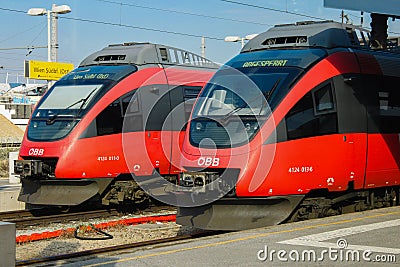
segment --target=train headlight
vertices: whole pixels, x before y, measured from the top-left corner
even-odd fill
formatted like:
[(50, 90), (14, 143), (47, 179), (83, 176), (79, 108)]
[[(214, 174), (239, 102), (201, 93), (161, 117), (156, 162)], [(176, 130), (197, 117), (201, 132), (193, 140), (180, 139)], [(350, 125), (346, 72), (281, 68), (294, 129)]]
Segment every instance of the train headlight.
[(24, 164), (22, 162), (16, 161), (15, 160), (14, 167), (14, 173), (20, 175), (18, 174), (22, 174), (24, 171)]
[(25, 175), (30, 175), (31, 173), (31, 165), (26, 163), (26, 164), (23, 165), (23, 170), (22, 174)]
[(203, 187), (219, 178), (219, 174), (212, 172), (182, 172), (180, 178), (180, 185), (186, 187)]
[(202, 130), (203, 126), (202, 123), (198, 122), (196, 124), (196, 130), (198, 131)]
[(193, 186), (194, 183), (192, 175), (191, 175), (187, 173), (183, 173), (181, 177), (180, 184), (182, 186), (189, 187)]
[(197, 186), (201, 187), (205, 185), (205, 177), (197, 176), (194, 180), (194, 186)]
[(31, 176), (38, 176), (43, 175), (43, 164), (41, 161), (37, 160), (15, 160), (14, 163), (14, 173), (18, 175), (20, 175), (24, 177)]

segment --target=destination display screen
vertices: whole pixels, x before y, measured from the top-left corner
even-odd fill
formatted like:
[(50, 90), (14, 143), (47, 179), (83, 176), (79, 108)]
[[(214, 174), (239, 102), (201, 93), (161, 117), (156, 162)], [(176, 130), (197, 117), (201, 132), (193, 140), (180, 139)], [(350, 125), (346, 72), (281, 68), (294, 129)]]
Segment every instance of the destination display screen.
[(327, 52), (322, 49), (314, 48), (316, 49), (304, 49), (282, 50), (267, 50), (257, 51), (250, 53), (242, 53), (237, 56), (227, 63), (225, 65), (235, 68), (256, 68), (263, 67), (267, 68), (274, 67), (298, 67), (304, 69), (308, 67), (315, 62), (320, 59), (327, 56)]
[(72, 71), (60, 79), (60, 81), (83, 80), (111, 80), (115, 81), (119, 80), (129, 74), (133, 72), (137, 71), (137, 67), (133, 65), (124, 65), (122, 66), (98, 66), (80, 67)]

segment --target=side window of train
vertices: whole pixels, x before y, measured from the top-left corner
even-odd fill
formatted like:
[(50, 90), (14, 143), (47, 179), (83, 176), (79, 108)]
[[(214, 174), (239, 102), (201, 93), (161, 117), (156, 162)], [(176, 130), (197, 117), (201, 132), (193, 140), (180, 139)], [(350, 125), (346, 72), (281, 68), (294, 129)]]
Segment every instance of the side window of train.
[[(130, 92), (121, 97), (122, 113), (124, 115), (128, 112), (128, 114), (132, 114), (140, 112), (139, 111), (139, 105), (138, 94), (134, 94), (134, 92)], [(129, 110), (127, 111), (127, 110), (129, 106)]]
[(288, 140), (298, 139), (308, 137), (324, 135), (338, 132), (336, 107), (334, 94), (331, 81), (320, 86), (308, 93), (290, 110), (286, 116), (286, 124)]
[(195, 101), (202, 87), (200, 86), (188, 86), (179, 86), (175, 87), (170, 90), (171, 100), (171, 110), (175, 113), (173, 113), (173, 123), (172, 130), (177, 131), (185, 130)]
[[(387, 76), (382, 78), (381, 82), (372, 83), (365, 85), (369, 87), (369, 115), (372, 120), (369, 124), (369, 132), (392, 133), (400, 133), (400, 92), (397, 87), (400, 82), (400, 77), (391, 77)], [(374, 87), (370, 85), (374, 83)]]
[(114, 101), (108, 106), (96, 117), (97, 135), (101, 136), (104, 135), (119, 133), (122, 131), (121, 112), (120, 100), (118, 97), (118, 99)]
[(182, 130), (185, 130), (190, 117), (193, 106), (196, 99), (200, 92), (202, 87), (198, 86), (197, 87), (193, 86), (189, 87), (183, 87), (184, 104), (185, 114), (185, 124)]
[(121, 133), (124, 122), (125, 115), (132, 113), (139, 113), (139, 102), (136, 97), (132, 100), (132, 96), (136, 96), (134, 94), (135, 91), (131, 91), (115, 100), (100, 113), (96, 118), (97, 135), (101, 136), (106, 135)]
[(123, 127), (122, 132), (130, 132), (143, 131), (143, 117), (141, 112), (140, 99), (140, 93), (138, 89), (134, 91), (129, 93), (121, 97), (122, 112), (123, 120)]
[(385, 90), (379, 92), (380, 111), (381, 121), (381, 127), (383, 128), (383, 132), (394, 133), (400, 133), (400, 91), (398, 90), (398, 86), (400, 82), (400, 78), (396, 77), (384, 77), (384, 86)]
[(147, 118), (145, 122), (145, 131), (153, 131), (170, 130), (170, 120), (169, 116), (171, 103), (170, 95), (168, 91), (168, 85), (164, 84), (162, 85), (160, 84), (156, 86), (141, 87), (141, 93), (143, 108), (143, 114), (144, 118)]

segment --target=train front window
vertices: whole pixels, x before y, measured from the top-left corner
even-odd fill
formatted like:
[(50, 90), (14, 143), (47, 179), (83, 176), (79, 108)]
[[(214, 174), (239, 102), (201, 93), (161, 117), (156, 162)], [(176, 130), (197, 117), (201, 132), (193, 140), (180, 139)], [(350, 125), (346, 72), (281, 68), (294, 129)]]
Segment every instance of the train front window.
[(32, 115), (30, 123), (28, 126), (27, 136), (29, 140), (36, 141), (52, 141), (61, 139), (68, 135), (72, 130), (101, 97), (109, 91), (117, 82), (133, 72), (137, 71), (137, 67), (133, 65), (113, 66), (90, 66), (77, 68), (59, 80), (55, 84), (43, 97), (39, 102)]
[(266, 100), (269, 100), (274, 92), (276, 90), (282, 85), (282, 81), (286, 79), (288, 73), (254, 73), (247, 75), (233, 73), (216, 77), (205, 90), (205, 92), (201, 97), (205, 99), (200, 106), (195, 115), (202, 116), (227, 115), (234, 111), (236, 115), (266, 115), (268, 110)]
[(81, 115), (83, 108), (84, 110), (93, 98), (97, 91), (101, 89), (102, 84), (91, 84), (89, 85), (65, 85), (55, 86), (52, 90), (51, 94), (39, 105), (35, 113), (35, 117), (52, 117), (64, 115), (69, 116), (67, 115), (77, 116)]
[[(252, 139), (271, 112), (271, 108), (275, 107), (277, 102), (287, 93), (290, 84), (301, 73), (301, 69), (295, 68), (244, 68), (238, 69), (223, 67), (205, 87), (194, 109), (192, 119), (190, 134), (190, 140), (193, 145), (199, 146), (202, 141), (201, 147), (210, 147), (227, 148), (242, 145)], [(210, 142), (204, 142), (205, 138), (209, 140)]]

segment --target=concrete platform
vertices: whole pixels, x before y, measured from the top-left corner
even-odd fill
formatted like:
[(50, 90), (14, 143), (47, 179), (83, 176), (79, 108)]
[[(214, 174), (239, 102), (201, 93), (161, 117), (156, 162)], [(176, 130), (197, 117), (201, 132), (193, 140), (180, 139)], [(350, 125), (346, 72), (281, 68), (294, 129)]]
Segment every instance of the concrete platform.
[(74, 264), (64, 262), (65, 266), (206, 266), (286, 266), (290, 265), (303, 266), (400, 266), (400, 206), (382, 209), (287, 224), (239, 232), (234, 232), (190, 241), (172, 243), (161, 247), (153, 246), (147, 248), (127, 251), (118, 255), (111, 255), (88, 259), (74, 260)]
[(15, 266), (16, 248), (15, 243), (16, 227), (14, 223), (0, 222), (0, 233), (1, 237), (0, 248), (0, 257), (1, 259), (0, 266)]
[(20, 191), (21, 185), (20, 183), (10, 183), (9, 179), (7, 178), (0, 178), (0, 212), (25, 209), (25, 203), (17, 201), (18, 197)]

